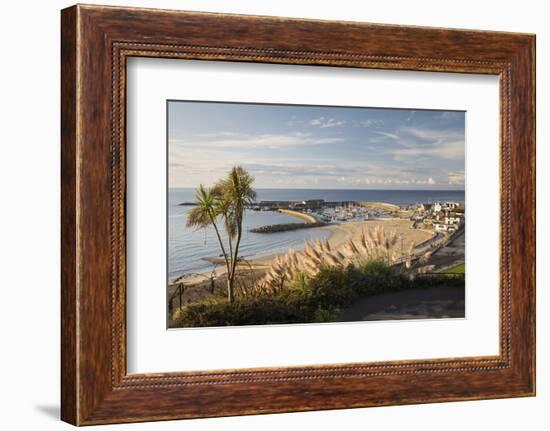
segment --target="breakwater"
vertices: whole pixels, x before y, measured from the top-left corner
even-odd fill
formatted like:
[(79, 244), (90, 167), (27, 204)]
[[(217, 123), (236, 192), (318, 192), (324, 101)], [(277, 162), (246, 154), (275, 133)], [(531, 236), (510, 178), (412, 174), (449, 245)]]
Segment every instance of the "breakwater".
[(278, 211), (279, 213), (287, 215), (303, 220), (306, 223), (287, 223), (275, 224), (260, 226), (250, 230), (250, 232), (257, 233), (271, 233), (289, 231), (300, 229), (317, 227), (321, 227), (327, 224), (318, 220), (313, 216), (308, 214), (297, 211), (285, 209), (279, 209)]
[(285, 209), (280, 209), (279, 212), (283, 214), (289, 215), (303, 220), (307, 223), (310, 224), (314, 224), (318, 223), (318, 220), (314, 217), (308, 214), (302, 213), (302, 212)]
[(326, 226), (326, 224), (322, 222), (315, 222), (313, 223), (288, 223), (268, 225), (258, 227), (250, 230), (250, 232), (257, 233), (272, 233), (288, 231), (318, 227)]

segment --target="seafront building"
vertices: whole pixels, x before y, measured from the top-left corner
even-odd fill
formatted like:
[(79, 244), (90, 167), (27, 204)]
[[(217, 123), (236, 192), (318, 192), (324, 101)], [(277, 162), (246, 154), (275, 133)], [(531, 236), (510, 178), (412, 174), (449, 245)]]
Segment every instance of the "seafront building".
[(433, 226), (434, 230), (438, 232), (446, 232), (451, 233), (457, 231), (464, 222), (464, 208), (457, 202), (448, 202), (442, 203), (438, 202), (433, 204), (420, 204), (418, 207), (418, 215), (415, 216), (415, 220), (418, 221), (423, 220), (424, 225)]
[(289, 210), (311, 215), (320, 222), (325, 223), (386, 218), (391, 217), (400, 212), (400, 217), (410, 217), (412, 228), (422, 228), (433, 229), (438, 232), (444, 232), (451, 233), (457, 231), (464, 222), (464, 209), (461, 203), (452, 201), (446, 202), (422, 203), (414, 205), (402, 206), (398, 212), (394, 210), (391, 214), (381, 208), (371, 208), (366, 202), (348, 201), (326, 201), (322, 199), (313, 199), (309, 200), (260, 201), (249, 208), (258, 211), (274, 211)]

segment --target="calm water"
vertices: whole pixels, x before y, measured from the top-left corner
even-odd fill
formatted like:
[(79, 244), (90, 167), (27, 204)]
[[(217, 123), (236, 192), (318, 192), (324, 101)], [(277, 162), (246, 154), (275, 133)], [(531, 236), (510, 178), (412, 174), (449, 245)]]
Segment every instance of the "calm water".
[[(218, 257), (220, 253), (218, 243), (213, 228), (198, 230), (186, 227), (187, 212), (193, 207), (177, 205), (180, 203), (194, 201), (194, 189), (170, 188), (168, 198), (168, 226), (169, 232), (168, 245), (168, 277), (172, 278), (185, 274), (212, 270), (212, 264), (202, 259), (206, 257)], [(427, 203), (441, 201), (464, 201), (464, 191), (428, 191), (406, 190), (319, 190), (297, 189), (258, 189), (258, 200), (296, 200), (323, 199), (327, 201), (339, 201), (348, 200), (384, 202), (402, 205), (422, 202)], [(253, 228), (264, 225), (282, 223), (298, 223), (298, 219), (275, 212), (265, 211), (261, 212), (247, 211), (244, 220), (244, 232), (239, 255), (249, 259), (286, 251), (289, 248), (300, 249), (306, 240), (310, 241), (328, 237), (328, 233), (325, 229), (317, 228), (266, 234), (256, 234), (248, 231)]]

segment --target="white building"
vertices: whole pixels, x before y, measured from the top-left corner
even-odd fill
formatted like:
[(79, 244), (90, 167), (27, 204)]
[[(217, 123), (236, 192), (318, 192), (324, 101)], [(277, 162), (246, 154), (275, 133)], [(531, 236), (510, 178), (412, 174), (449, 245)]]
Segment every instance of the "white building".
[(444, 232), (452, 232), (456, 231), (458, 226), (455, 224), (438, 223), (434, 223), (434, 225), (435, 231)]
[(446, 202), (445, 204), (445, 208), (450, 209), (454, 209), (459, 208), (460, 204), (457, 202)]
[(461, 222), (462, 221), (460, 216), (459, 215), (456, 215), (452, 216), (445, 216), (444, 221), (445, 224), (450, 225), (459, 225)]

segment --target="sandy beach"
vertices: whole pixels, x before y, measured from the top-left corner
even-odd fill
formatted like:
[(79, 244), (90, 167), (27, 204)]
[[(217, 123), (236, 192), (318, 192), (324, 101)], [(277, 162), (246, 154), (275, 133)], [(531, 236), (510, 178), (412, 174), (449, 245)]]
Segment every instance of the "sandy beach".
[[(388, 232), (394, 232), (402, 238), (403, 248), (405, 254), (411, 242), (416, 245), (428, 240), (434, 236), (433, 231), (421, 229), (412, 229), (410, 220), (404, 219), (394, 218), (390, 219), (380, 219), (349, 222), (322, 227), (330, 232), (328, 239), (332, 249), (337, 249), (342, 246), (350, 239), (358, 239), (362, 233), (378, 227), (382, 227)], [(243, 262), (242, 267), (248, 271), (252, 268), (257, 272), (267, 269), (272, 261), (279, 254), (272, 254)], [(196, 274), (185, 278), (185, 282), (189, 285), (203, 283), (207, 277), (211, 276), (212, 271), (208, 271), (200, 274)], [(216, 276), (219, 277), (226, 273), (224, 265), (219, 265), (216, 269)]]
[(434, 235), (433, 231), (421, 229), (413, 229), (410, 227), (411, 223), (409, 220), (395, 218), (393, 219), (382, 219), (351, 222), (328, 226), (325, 228), (331, 231), (331, 235), (328, 239), (332, 248), (336, 249), (344, 244), (347, 240), (359, 238), (364, 231), (381, 227), (387, 232), (395, 232), (398, 236), (402, 236), (404, 249), (405, 252), (411, 242), (415, 245), (423, 242), (429, 239)]

